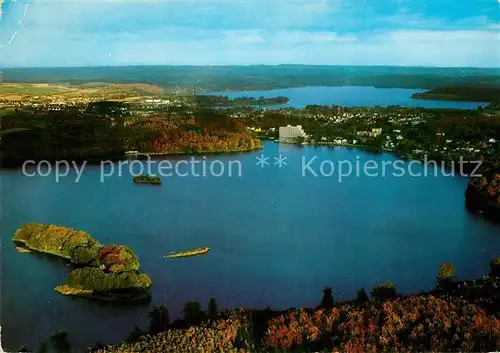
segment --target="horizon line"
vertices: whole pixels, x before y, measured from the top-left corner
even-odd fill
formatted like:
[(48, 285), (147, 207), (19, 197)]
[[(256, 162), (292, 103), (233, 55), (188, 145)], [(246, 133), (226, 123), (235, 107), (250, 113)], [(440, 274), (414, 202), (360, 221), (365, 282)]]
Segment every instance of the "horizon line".
[(414, 68), (437, 69), (487, 69), (500, 70), (500, 66), (442, 66), (408, 65), (360, 65), (338, 64), (207, 64), (203, 65), (185, 64), (126, 64), (122, 65), (100, 65), (78, 66), (13, 66), (0, 68), (0, 73), (6, 70), (29, 69), (67, 69), (90, 68), (115, 68), (138, 67), (208, 67), (260, 67), (264, 66), (267, 67), (300, 66), (327, 67), (368, 67), (391, 68)]

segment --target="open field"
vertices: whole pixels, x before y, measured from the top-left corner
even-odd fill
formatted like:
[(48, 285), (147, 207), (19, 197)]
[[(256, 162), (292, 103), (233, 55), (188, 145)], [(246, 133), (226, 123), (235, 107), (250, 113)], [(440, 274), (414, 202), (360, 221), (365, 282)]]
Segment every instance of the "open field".
[(107, 99), (128, 100), (146, 96), (158, 96), (163, 94), (164, 90), (157, 86), (146, 84), (126, 83), (128, 84), (116, 84), (100, 82), (89, 83), (79, 86), (67, 84), (36, 84), (18, 83), (0, 84), (0, 100), (9, 101), (34, 100), (42, 100), (47, 99), (58, 100), (103, 98)]

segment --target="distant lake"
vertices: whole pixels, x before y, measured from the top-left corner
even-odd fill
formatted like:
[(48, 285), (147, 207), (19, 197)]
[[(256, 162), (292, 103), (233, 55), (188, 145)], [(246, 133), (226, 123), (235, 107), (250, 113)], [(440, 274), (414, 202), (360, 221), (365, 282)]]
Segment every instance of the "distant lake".
[(289, 97), (290, 101), (286, 105), (266, 106), (268, 108), (291, 107), (298, 108), (302, 108), (308, 105), (337, 105), (347, 107), (380, 106), (383, 107), (394, 105), (406, 107), (439, 108), (474, 109), (480, 106), (485, 106), (489, 103), (482, 102), (445, 101), (433, 100), (419, 100), (410, 98), (415, 93), (420, 93), (426, 91), (422, 89), (380, 88), (360, 86), (345, 86), (335, 87), (313, 86), (311, 87), (306, 87), (279, 89), (258, 91), (218, 92), (206, 93), (209, 95), (218, 95), (227, 96), (232, 99), (240, 97), (251, 97), (256, 98), (263, 97), (267, 98), (281, 96)]
[[(172, 318), (179, 316), (183, 302), (195, 300), (206, 306), (210, 297), (215, 297), (221, 307), (281, 308), (319, 305), (324, 285), (332, 286), (337, 300), (355, 298), (357, 288), (364, 287), (368, 293), (375, 284), (391, 280), (402, 293), (433, 289), (439, 263), (455, 263), (458, 279), (475, 278), (487, 273), (489, 261), (497, 255), (500, 247), (500, 228), (466, 211), (464, 204), (465, 178), (440, 176), (406, 177), (347, 177), (341, 184), (336, 177), (301, 175), (302, 158), (318, 157), (313, 167), (317, 172), (320, 161), (377, 161), (398, 161), (394, 155), (370, 153), (354, 149), (318, 147), (303, 147), (266, 142), (262, 151), (234, 154), (206, 156), (206, 161), (241, 161), (242, 176), (202, 177), (165, 177), (161, 186), (135, 185), (127, 169), (100, 183), (100, 166), (87, 166), (79, 183), (74, 183), (74, 173), (58, 182), (48, 177), (25, 177), (20, 170), (2, 170), (1, 267), (2, 271), (1, 316), (3, 349), (13, 351), (23, 343), (34, 349), (56, 329), (66, 330), (72, 343), (81, 348), (97, 343), (115, 343), (126, 338), (136, 325), (145, 329), (148, 324), (148, 313), (154, 305), (168, 304)], [(151, 305), (119, 306), (59, 295), (53, 288), (65, 282), (69, 269), (60, 261), (34, 253), (18, 254), (11, 239), (16, 229), (29, 222), (53, 223), (87, 231), (103, 244), (124, 244), (130, 246), (140, 258), (142, 268), (153, 280)], [(212, 250), (208, 255), (174, 260), (161, 258), (170, 252), (208, 245)], [(287, 157), (287, 166), (280, 169), (272, 163), (280, 153)], [(261, 168), (255, 164), (262, 153), (270, 158), (271, 165)], [(168, 159), (173, 163), (190, 158), (177, 156)]]

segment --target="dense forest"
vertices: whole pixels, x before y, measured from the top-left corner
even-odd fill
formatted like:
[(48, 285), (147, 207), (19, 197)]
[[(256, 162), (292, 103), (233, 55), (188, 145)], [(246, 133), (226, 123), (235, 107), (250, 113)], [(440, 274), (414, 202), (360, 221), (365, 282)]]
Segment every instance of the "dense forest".
[(49, 160), (98, 161), (108, 159), (122, 159), (126, 150), (134, 150), (146, 153), (191, 153), (240, 151), (261, 148), (260, 140), (248, 133), (244, 125), (240, 121), (229, 119), (227, 112), (208, 109), (196, 109), (181, 116), (164, 112), (131, 116), (123, 102), (98, 102), (86, 106), (64, 107), (59, 110), (18, 110), (13, 114), (2, 117), (0, 125), (4, 133), (0, 150), (3, 167), (19, 166), (26, 160)]
[(125, 126), (124, 141), (124, 147), (128, 150), (135, 150), (154, 153), (191, 153), (214, 152), (230, 152), (250, 150), (262, 147), (260, 140), (250, 134), (241, 120), (231, 119), (228, 112), (201, 108), (190, 114), (186, 114), (181, 121), (177, 119), (173, 121), (161, 115), (155, 115), (133, 119)]
[(412, 95), (412, 98), (417, 99), (442, 100), (465, 101), (494, 102), (500, 101), (500, 86), (488, 85), (464, 85), (462, 86), (458, 86), (440, 87), (432, 89), (422, 93), (416, 93)]
[(124, 131), (124, 116), (119, 112), (112, 113), (113, 107), (110, 112), (103, 110), (102, 114), (96, 114), (92, 111), (97, 107), (65, 107), (60, 110), (46, 110), (34, 111), (18, 110), (13, 114), (2, 117), (0, 124), (3, 131), (18, 130), (17, 132), (4, 135), (0, 149), (3, 167), (19, 166), (26, 160), (73, 160), (77, 161), (90, 160), (110, 159), (123, 157), (125, 149), (122, 142)]

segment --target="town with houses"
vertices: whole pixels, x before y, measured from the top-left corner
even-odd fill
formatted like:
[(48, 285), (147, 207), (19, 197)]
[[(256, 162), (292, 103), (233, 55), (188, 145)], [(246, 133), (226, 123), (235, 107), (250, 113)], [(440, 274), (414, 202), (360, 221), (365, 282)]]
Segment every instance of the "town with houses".
[[(454, 155), (462, 154), (485, 157), (498, 153), (499, 143), (494, 137), (486, 136), (482, 140), (468, 139), (461, 139), (457, 129), (451, 126), (451, 136), (437, 127), (437, 120), (444, 116), (448, 119), (462, 119), (464, 114), (477, 118), (478, 115), (487, 117), (499, 113), (469, 111), (444, 112), (437, 110), (396, 107), (360, 107), (350, 108), (334, 106), (308, 106), (302, 109), (292, 108), (264, 108), (242, 107), (226, 110), (230, 118), (241, 120), (253, 133), (262, 138), (284, 143), (292, 143), (339, 146), (364, 147), (377, 150), (399, 152), (409, 158), (418, 158), (423, 155), (434, 155), (448, 159), (452, 159)], [(184, 114), (191, 115), (196, 106), (196, 97), (188, 94), (178, 94), (155, 96), (138, 96), (121, 99), (125, 95), (121, 94), (67, 95), (35, 95), (25, 99), (16, 99), (0, 97), (0, 110), (6, 111), (14, 109), (58, 111), (67, 107), (84, 107), (89, 104), (114, 98), (122, 103), (122, 111), (131, 116), (146, 116), (150, 114), (163, 114), (171, 118)], [(433, 134), (429, 134), (429, 127), (435, 125)]]

